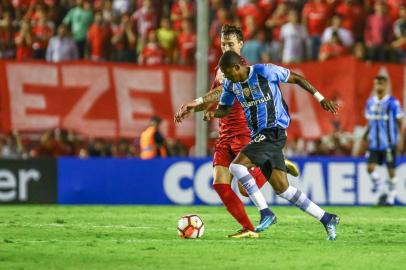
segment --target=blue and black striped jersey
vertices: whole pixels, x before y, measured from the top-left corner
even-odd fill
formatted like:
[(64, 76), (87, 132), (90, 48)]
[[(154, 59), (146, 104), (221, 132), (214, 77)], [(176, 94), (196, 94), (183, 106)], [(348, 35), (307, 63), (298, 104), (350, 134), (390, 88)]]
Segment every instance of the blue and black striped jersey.
[(245, 82), (233, 83), (227, 79), (223, 83), (223, 91), (220, 100), (220, 104), (229, 106), (233, 105), (235, 96), (243, 107), (244, 111), (252, 137), (256, 136), (262, 129), (275, 127), (288, 128), (290, 121), (290, 117), (288, 112), (288, 108), (282, 96), (279, 85), (280, 82), (287, 82), (290, 72), (288, 69), (272, 64), (257, 64), (250, 67), (249, 77)]
[(375, 96), (368, 99), (365, 110), (365, 116), (368, 120), (369, 134), (369, 149), (374, 150), (386, 150), (390, 148), (395, 148), (398, 142), (398, 132), (397, 123), (396, 119), (403, 118), (403, 112), (400, 106), (399, 102), (395, 97), (387, 95), (380, 100)]

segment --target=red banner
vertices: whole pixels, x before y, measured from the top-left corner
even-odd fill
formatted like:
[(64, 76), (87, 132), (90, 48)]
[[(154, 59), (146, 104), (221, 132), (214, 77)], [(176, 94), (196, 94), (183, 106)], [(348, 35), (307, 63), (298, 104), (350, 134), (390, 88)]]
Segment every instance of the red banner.
[(1, 77), (0, 81), (2, 106), (2, 131), (6, 132), (15, 129), (26, 131), (43, 130), (58, 127), (74, 130), (90, 137), (106, 137), (110, 138), (125, 137), (137, 137), (147, 125), (152, 115), (159, 115), (163, 120), (162, 132), (168, 136), (186, 139), (194, 137), (194, 122), (191, 118), (181, 126), (176, 126), (173, 122), (173, 113), (181, 104), (194, 98), (195, 80), (194, 70), (190, 69), (174, 67), (161, 67), (149, 68), (130, 65), (108, 64), (78, 63), (60, 64), (5, 62), (0, 62)]
[[(194, 121), (192, 117), (180, 125), (173, 124), (173, 114), (181, 104), (194, 98), (195, 75), (192, 69), (169, 66), (156, 67), (152, 68), (110, 63), (98, 64), (83, 62), (60, 64), (52, 64), (32, 62), (0, 62), (1, 112), (2, 123), (1, 131), (6, 132), (15, 129), (26, 131), (35, 131), (58, 127), (74, 130), (90, 137), (138, 137), (142, 130), (146, 127), (151, 116), (157, 115), (163, 118), (163, 133), (168, 136), (190, 141), (194, 138)], [(338, 100), (342, 107), (339, 116), (332, 116), (322, 110), (313, 97), (295, 85), (283, 84), (282, 89), (293, 120), (289, 132), (290, 137), (317, 138), (332, 131), (334, 122), (339, 122), (344, 130), (351, 131), (357, 124), (365, 124), (363, 117), (364, 105), (372, 90), (373, 77), (380, 73), (388, 76), (392, 94), (396, 96), (403, 103), (405, 87), (405, 66), (361, 63), (350, 57), (321, 63), (308, 63), (290, 66), (292, 70), (303, 75), (319, 89), (326, 97)]]

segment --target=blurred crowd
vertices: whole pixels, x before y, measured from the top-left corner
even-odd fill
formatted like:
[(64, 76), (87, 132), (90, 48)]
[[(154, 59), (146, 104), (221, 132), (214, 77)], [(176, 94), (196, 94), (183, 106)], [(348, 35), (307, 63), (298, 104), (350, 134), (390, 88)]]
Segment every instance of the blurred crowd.
[[(190, 0), (47, 0), (0, 0), (0, 58), (21, 60), (36, 59), (45, 59), (52, 62), (81, 59), (104, 61), (134, 62), (145, 65), (152, 65), (168, 63), (172, 64), (193, 65), (196, 46), (196, 1)], [(214, 66), (221, 52), (220, 47), (220, 32), (222, 24), (231, 23), (242, 27), (246, 43), (243, 52), (249, 63), (274, 61), (286, 63), (313, 60), (323, 61), (329, 58), (352, 54), (361, 60), (403, 62), (405, 58), (406, 40), (406, 9), (402, 0), (214, 0), (209, 0), (209, 38), (210, 42), (209, 61)]]
[[(139, 137), (133, 140), (125, 139), (112, 140), (100, 138), (90, 139), (71, 131), (58, 129), (52, 129), (39, 134), (31, 133), (26, 134), (15, 131), (8, 134), (0, 134), (0, 158), (18, 159), (37, 158), (67, 157), (74, 156), (83, 158), (92, 157), (108, 157), (123, 158), (140, 157), (140, 144)], [(187, 149), (180, 141), (166, 137), (166, 142), (165, 146), (169, 157), (174, 156), (179, 157), (188, 155)]]
[[(73, 156), (82, 158), (93, 157), (107, 157), (124, 158), (141, 157), (140, 138), (131, 139), (116, 139), (118, 140), (98, 138), (90, 139), (71, 131), (58, 129), (52, 129), (42, 133), (21, 133), (17, 131), (7, 134), (0, 133), (0, 158), (11, 159), (66, 157)], [(300, 138), (291, 138), (285, 146), (284, 151), (287, 157), (314, 156), (356, 156), (360, 154), (364, 154), (361, 145), (361, 139), (365, 129), (359, 127), (352, 133), (345, 132), (338, 128), (331, 134), (316, 140), (307, 140)], [(193, 147), (189, 149), (180, 141), (172, 138), (165, 138), (165, 150), (168, 157), (180, 157), (193, 156)], [(213, 142), (209, 143), (208, 156), (212, 155), (213, 147), (210, 147)], [(401, 154), (406, 155), (406, 148)]]

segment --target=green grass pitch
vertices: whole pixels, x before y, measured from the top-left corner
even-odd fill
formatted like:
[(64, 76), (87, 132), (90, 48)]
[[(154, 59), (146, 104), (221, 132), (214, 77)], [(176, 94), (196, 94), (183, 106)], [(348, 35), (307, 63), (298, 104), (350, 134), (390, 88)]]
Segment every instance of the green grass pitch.
[[(278, 223), (260, 235), (260, 239), (233, 240), (225, 237), (239, 228), (223, 207), (117, 206), (4, 206), (0, 207), (0, 269), (144, 269), (290, 269), (406, 269), (406, 208), (399, 207), (389, 208), (359, 207), (332, 207), (327, 209), (341, 216), (337, 241), (327, 241), (324, 229), (318, 222), (294, 207), (272, 207), (278, 218)], [(185, 240), (178, 238), (176, 230), (177, 221), (180, 216), (188, 213), (195, 213), (201, 216), (205, 223), (206, 232), (201, 240)], [(248, 212), (256, 224), (258, 218), (257, 210), (248, 206)]]

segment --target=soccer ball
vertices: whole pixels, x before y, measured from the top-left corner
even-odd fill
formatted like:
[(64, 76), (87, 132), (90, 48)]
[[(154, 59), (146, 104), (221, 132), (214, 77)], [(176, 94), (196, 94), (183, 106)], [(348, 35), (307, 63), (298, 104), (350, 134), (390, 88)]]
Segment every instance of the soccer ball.
[(183, 216), (179, 219), (177, 228), (178, 234), (181, 238), (191, 238), (193, 239), (202, 237), (204, 233), (204, 224), (201, 218), (197, 215), (193, 214), (191, 214)]

